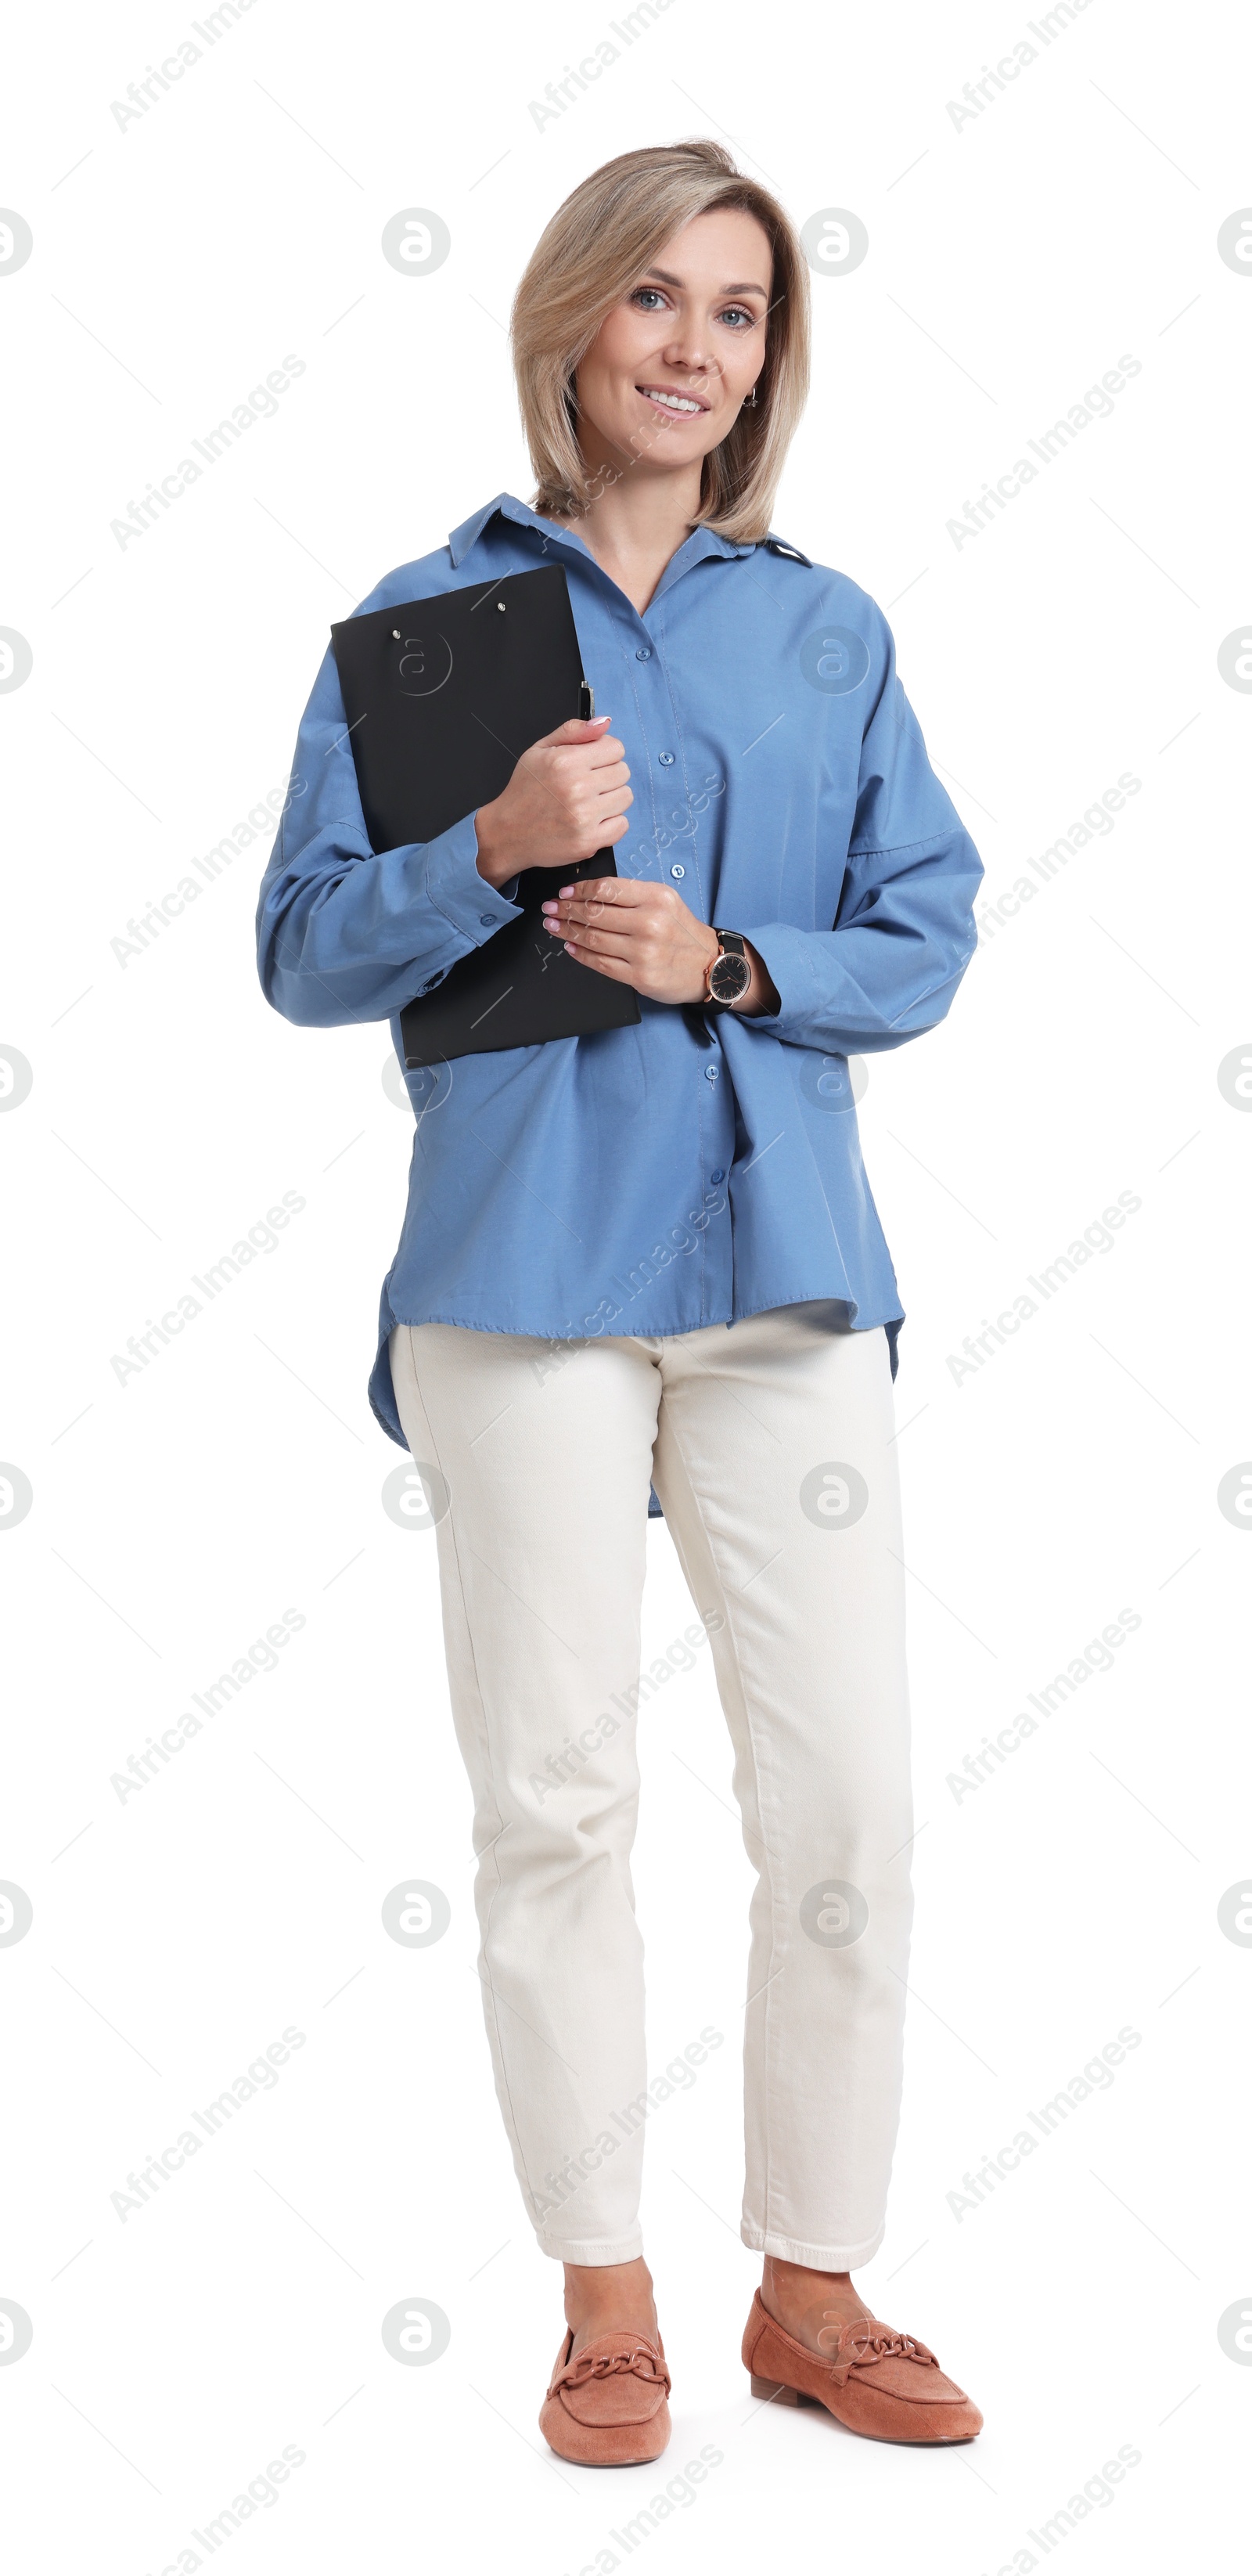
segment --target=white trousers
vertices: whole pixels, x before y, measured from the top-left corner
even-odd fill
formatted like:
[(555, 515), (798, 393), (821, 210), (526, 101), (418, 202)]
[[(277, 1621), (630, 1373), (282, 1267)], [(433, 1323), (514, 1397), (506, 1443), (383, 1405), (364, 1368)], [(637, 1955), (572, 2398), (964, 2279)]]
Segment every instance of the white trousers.
[(444, 1629), (454, 1721), (474, 1792), (481, 1980), (498, 2092), (528, 2213), (545, 2252), (583, 2265), (618, 2263), (637, 2256), (645, 2083), (643, 1953), (629, 1872), (639, 1786), (634, 1726), (649, 1480), (653, 1482), (710, 1647), (735, 1754), (734, 1788), (755, 1870), (745, 2034), (746, 2178), (741, 2233), (748, 2246), (813, 2267), (844, 2270), (879, 2247), (898, 2115), (909, 1922), (911, 1818), (900, 1523), (890, 1368), (885, 1332), (833, 1330), (843, 1309), (807, 1302), (673, 1337), (611, 1336), (575, 1345), (433, 1323), (395, 1328), (389, 1351), (400, 1420), (436, 1508)]

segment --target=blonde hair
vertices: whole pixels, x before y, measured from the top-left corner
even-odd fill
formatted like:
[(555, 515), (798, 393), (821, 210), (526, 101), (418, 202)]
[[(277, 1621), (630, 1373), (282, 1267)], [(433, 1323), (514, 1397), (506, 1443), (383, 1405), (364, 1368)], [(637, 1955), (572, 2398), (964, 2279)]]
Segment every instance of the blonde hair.
[(755, 216), (770, 240), (773, 263), (765, 357), (754, 406), (744, 406), (721, 444), (704, 460), (698, 522), (742, 543), (765, 537), (782, 468), (807, 395), (809, 375), (809, 289), (806, 257), (790, 220), (770, 191), (739, 173), (729, 153), (713, 141), (696, 140), (624, 153), (591, 174), (566, 199), (542, 233), (516, 291), (511, 318), (512, 353), (524, 431), (537, 482), (534, 508), (549, 515), (576, 515), (589, 504), (588, 472), (578, 444), (574, 372), (605, 320), (679, 228), (715, 208), (734, 207)]

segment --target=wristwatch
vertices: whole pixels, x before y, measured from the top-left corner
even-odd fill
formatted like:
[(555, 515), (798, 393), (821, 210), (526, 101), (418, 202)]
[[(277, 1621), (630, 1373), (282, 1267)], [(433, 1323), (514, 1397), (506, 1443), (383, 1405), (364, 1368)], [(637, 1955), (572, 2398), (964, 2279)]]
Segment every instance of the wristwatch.
[(706, 1001), (710, 1007), (726, 1008), (743, 997), (751, 985), (752, 971), (742, 936), (729, 931), (715, 929), (720, 951), (706, 970)]

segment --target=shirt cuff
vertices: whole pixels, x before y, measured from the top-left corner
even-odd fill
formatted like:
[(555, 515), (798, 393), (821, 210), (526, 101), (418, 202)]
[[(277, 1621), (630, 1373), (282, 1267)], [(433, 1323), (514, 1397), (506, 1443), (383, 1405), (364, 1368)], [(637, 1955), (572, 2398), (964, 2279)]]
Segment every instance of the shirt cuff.
[(776, 923), (741, 933), (761, 959), (780, 999), (778, 1013), (735, 1012), (736, 1019), (775, 1035), (788, 1020), (812, 1004), (811, 958), (806, 945), (808, 934), (796, 930), (793, 925)]
[(489, 883), (477, 868), (478, 842), (472, 813), (431, 842), (426, 851), (425, 886), (428, 900), (449, 921), (458, 934), (477, 948), (509, 921), (518, 917), (522, 909)]

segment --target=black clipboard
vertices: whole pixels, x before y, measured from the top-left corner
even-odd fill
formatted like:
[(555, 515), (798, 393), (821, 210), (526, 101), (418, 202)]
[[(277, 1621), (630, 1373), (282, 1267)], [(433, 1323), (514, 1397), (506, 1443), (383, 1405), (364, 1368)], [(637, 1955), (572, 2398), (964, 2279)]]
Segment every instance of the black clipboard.
[[(563, 567), (551, 564), (477, 589), (462, 589), (354, 617), (330, 628), (367, 832), (375, 852), (430, 840), (502, 792), (521, 753), (572, 715), (592, 713)], [(617, 873), (608, 848), (581, 862), (522, 872), (515, 893), (523, 913), (454, 965), (433, 991), (415, 996), (400, 1014), (405, 1063), (409, 1069), (470, 1053), (502, 1050), (637, 1024), (641, 1016), (634, 989), (578, 964), (544, 926), (541, 905), (569, 881)]]

